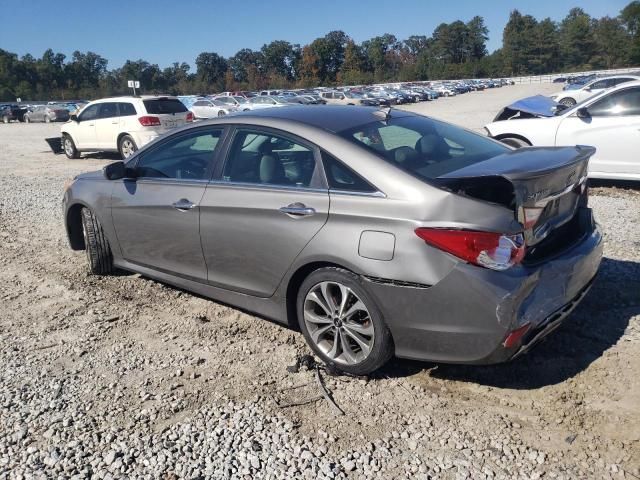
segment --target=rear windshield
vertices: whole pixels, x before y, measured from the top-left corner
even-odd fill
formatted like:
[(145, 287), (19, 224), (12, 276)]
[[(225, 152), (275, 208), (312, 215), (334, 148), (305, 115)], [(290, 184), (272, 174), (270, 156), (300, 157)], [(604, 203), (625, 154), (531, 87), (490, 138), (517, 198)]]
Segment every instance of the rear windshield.
[(169, 114), (187, 112), (188, 110), (184, 104), (177, 99), (154, 99), (152, 100), (144, 100), (143, 102), (148, 114)]
[(405, 171), (422, 179), (430, 180), (509, 151), (508, 147), (499, 144), (485, 137), (445, 123), (425, 117), (417, 116), (408, 116), (373, 122), (340, 132), (340, 136), (365, 148)]

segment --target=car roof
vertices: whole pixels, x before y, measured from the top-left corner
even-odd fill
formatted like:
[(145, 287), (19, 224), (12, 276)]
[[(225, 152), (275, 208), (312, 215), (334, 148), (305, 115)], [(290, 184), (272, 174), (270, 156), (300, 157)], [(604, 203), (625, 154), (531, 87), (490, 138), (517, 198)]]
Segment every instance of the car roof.
[[(315, 127), (335, 133), (379, 120), (381, 116), (375, 113), (382, 111), (376, 107), (337, 105), (311, 106), (294, 105), (290, 107), (273, 108), (241, 112), (225, 119), (224, 123), (239, 123), (238, 119), (248, 119), (252, 118), (286, 120)], [(395, 118), (416, 115), (409, 112), (393, 109), (390, 114)]]
[(623, 78), (633, 78), (639, 80), (640, 80), (640, 76), (632, 74), (617, 74), (619, 75), (614, 75), (603, 77), (598, 77), (586, 83), (585, 86), (599, 81), (612, 79)]

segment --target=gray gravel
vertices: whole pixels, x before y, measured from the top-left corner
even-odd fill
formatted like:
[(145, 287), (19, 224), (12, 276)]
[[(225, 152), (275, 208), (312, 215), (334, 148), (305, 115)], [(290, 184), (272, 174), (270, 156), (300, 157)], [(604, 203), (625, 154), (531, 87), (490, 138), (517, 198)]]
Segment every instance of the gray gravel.
[[(0, 361), (0, 478), (236, 478), (259, 479), (321, 478), (508, 479), (640, 478), (640, 233), (640, 190), (606, 186), (593, 189), (591, 202), (605, 231), (605, 262), (595, 286), (566, 326), (525, 358), (508, 365), (481, 368), (394, 361), (378, 375), (368, 379), (324, 376), (327, 387), (346, 414), (340, 417), (318, 394), (314, 371), (285, 369), (308, 351), (300, 334), (241, 312), (132, 274), (103, 278), (87, 276), (83, 254), (68, 251), (61, 224), (60, 197), (63, 181), (79, 172), (96, 169), (109, 161), (101, 157), (72, 161), (48, 153), (41, 138), (55, 134), (56, 125), (0, 125)], [(305, 401), (304, 405), (281, 409), (278, 405)], [(468, 96), (470, 103), (484, 97)]]

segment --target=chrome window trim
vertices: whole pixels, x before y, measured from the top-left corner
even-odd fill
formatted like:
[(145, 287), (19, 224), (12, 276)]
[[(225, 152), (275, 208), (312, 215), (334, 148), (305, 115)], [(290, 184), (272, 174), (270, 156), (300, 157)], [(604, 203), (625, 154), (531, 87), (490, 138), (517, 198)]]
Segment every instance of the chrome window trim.
[(234, 187), (248, 189), (260, 189), (284, 191), (307, 192), (328, 194), (330, 190), (326, 189), (283, 185), (271, 184), (264, 184), (248, 182), (236, 182), (221, 180), (210, 180), (209, 184), (213, 186)]
[(143, 183), (153, 183), (178, 184), (183, 185), (187, 184), (202, 185), (207, 185), (210, 181), (207, 179), (183, 179), (175, 178), (153, 177), (138, 177), (134, 178), (127, 178), (123, 180), (133, 181)]
[(380, 191), (368, 192), (355, 191), (345, 190), (341, 190), (329, 189), (329, 193), (334, 195), (339, 194), (337, 195), (342, 195), (355, 196), (364, 197), (387, 198), (386, 194)]
[(344, 190), (338, 190), (291, 186), (271, 184), (263, 184), (247, 182), (235, 182), (220, 180), (213, 180), (207, 183), (214, 186), (233, 187), (251, 189), (262, 189), (284, 191), (306, 192), (323, 193), (344, 195), (353, 196), (365, 197), (386, 198), (386, 196), (382, 191), (368, 192), (364, 192)]

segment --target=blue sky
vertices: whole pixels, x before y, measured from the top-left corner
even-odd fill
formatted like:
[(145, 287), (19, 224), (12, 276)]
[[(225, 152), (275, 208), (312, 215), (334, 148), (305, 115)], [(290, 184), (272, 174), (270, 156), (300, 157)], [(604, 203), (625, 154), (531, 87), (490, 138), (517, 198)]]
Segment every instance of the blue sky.
[(289, 0), (241, 0), (220, 2), (199, 0), (157, 0), (153, 1), (93, 0), (0, 0), (0, 18), (4, 19), (0, 34), (0, 48), (22, 55), (29, 52), (38, 58), (48, 47), (69, 57), (74, 50), (93, 51), (108, 59), (110, 68), (120, 67), (127, 59), (143, 59), (164, 67), (175, 61), (184, 61), (193, 66), (196, 55), (203, 51), (214, 51), (226, 57), (243, 48), (259, 49), (264, 43), (280, 39), (303, 45), (332, 30), (343, 30), (358, 42), (383, 33), (390, 33), (402, 40), (413, 34), (430, 35), (438, 24), (459, 19), (467, 21), (475, 15), (482, 15), (490, 31), (488, 44), (489, 52), (501, 46), (503, 28), (511, 9), (516, 8), (539, 19), (549, 16), (554, 20), (561, 20), (573, 6), (580, 6), (592, 16), (615, 16), (630, 0), (538, 0), (534, 1), (498, 0), (428, 0), (324, 0), (320, 3)]

